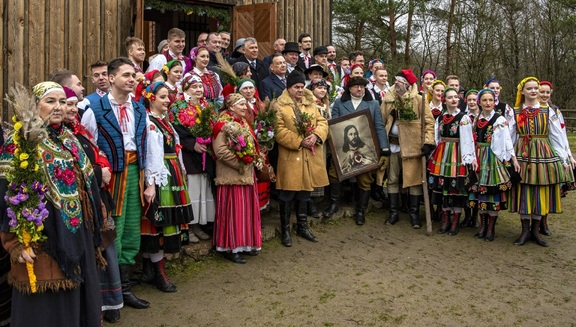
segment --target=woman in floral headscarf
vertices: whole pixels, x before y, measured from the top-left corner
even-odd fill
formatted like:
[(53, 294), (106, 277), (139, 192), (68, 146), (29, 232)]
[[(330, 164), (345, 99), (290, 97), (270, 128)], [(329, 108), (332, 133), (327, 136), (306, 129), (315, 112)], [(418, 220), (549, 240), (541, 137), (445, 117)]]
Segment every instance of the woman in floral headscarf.
[[(16, 88), (12, 93), (16, 103), (13, 107), (16, 113), (14, 130), (7, 140), (0, 155), (0, 192), (7, 195), (0, 198), (0, 225), (2, 244), (11, 255), (11, 270), (7, 280), (13, 286), (12, 299), (12, 326), (86, 326), (99, 327), (101, 323), (101, 297), (97, 265), (104, 268), (105, 262), (100, 253), (100, 227), (102, 219), (98, 186), (89, 160), (77, 139), (62, 123), (66, 96), (61, 86), (53, 82), (42, 82), (33, 87), (33, 97), (22, 88)], [(34, 220), (34, 227), (23, 222), (23, 214)], [(47, 120), (48, 126), (44, 127), (43, 120)]]
[(244, 117), (247, 110), (246, 101), (242, 95), (234, 93), (228, 96), (226, 100), (225, 110), (221, 112), (219, 119), (213, 130), (214, 145), (213, 143), (216, 160), (217, 178), (216, 176), (218, 206), (216, 213), (214, 233), (214, 245), (217, 251), (222, 253), (228, 259), (236, 263), (245, 264), (246, 260), (239, 254), (244, 252), (250, 255), (257, 255), (261, 248), (261, 220), (256, 188), (254, 168), (261, 169), (263, 163), (254, 132)]

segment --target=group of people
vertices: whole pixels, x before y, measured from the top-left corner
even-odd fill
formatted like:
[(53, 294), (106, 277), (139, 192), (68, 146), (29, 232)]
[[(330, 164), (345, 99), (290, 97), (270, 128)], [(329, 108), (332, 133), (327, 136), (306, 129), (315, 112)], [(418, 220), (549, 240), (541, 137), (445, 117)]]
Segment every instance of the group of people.
[[(339, 210), (343, 187), (337, 169), (349, 173), (368, 164), (379, 167), (353, 174), (356, 224), (362, 225), (371, 195), (383, 198), (385, 188), (390, 209), (385, 223), (393, 225), (400, 219), (399, 209), (406, 207), (413, 228), (420, 228), (420, 208), (424, 188), (429, 189), (431, 208), (442, 223), (438, 232), (456, 235), (461, 225), (480, 227), (476, 236), (492, 242), (499, 210), (519, 212), (523, 229), (515, 243), (521, 245), (531, 240), (546, 247), (542, 234), (548, 235), (547, 214), (561, 212), (560, 197), (573, 186), (575, 161), (570, 151), (562, 113), (549, 102), (553, 84), (530, 76), (519, 83), (514, 108), (500, 101), (500, 83), (492, 77), (481, 90), (461, 90), (458, 77), (450, 74), (444, 83), (429, 69), (418, 79), (410, 69), (399, 70), (390, 86), (384, 61), (376, 57), (367, 64), (358, 50), (336, 64), (336, 50), (331, 44), (313, 47), (311, 35), (303, 32), (295, 43), (276, 39), (273, 53), (261, 60), (256, 38), (237, 39), (234, 49), (229, 49), (230, 33), (201, 33), (195, 46), (185, 55), (185, 32), (175, 27), (158, 46), (158, 53), (145, 62), (144, 41), (130, 36), (126, 41), (126, 56), (92, 64), (90, 77), (97, 91), (85, 97), (82, 84), (75, 73), (61, 69), (33, 87), (31, 95), (17, 88), (13, 90), (14, 126), (0, 152), (0, 190), (7, 195), (0, 199), (0, 234), (3, 246), (2, 266), (13, 292), (0, 305), (11, 306), (12, 326), (61, 325), (101, 326), (102, 320), (118, 322), (123, 305), (143, 310), (151, 304), (132, 293), (132, 268), (141, 257), (139, 282), (150, 283), (164, 293), (178, 290), (164, 270), (164, 260), (178, 257), (183, 245), (211, 240), (216, 251), (232, 262), (243, 264), (262, 249), (260, 212), (268, 207), (272, 198), (278, 202), (282, 245), (292, 246), (291, 211), (296, 211), (296, 235), (312, 242), (319, 242), (308, 226), (308, 217), (330, 217)], [(369, 152), (360, 127), (350, 123), (344, 128), (344, 159), (329, 151), (330, 130), (328, 121), (365, 111), (375, 135), (373, 154)], [(315, 198), (327, 196), (330, 206), (323, 212), (317, 209)], [(31, 135), (38, 135), (32, 153), (26, 145)], [(34, 315), (22, 308), (34, 308)]]

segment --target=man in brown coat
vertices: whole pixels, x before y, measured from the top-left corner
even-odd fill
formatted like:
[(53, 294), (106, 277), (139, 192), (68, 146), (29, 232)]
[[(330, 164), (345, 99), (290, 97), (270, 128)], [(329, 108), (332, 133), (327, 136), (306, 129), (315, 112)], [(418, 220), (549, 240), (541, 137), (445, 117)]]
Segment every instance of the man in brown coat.
[[(315, 98), (311, 91), (304, 88), (305, 78), (303, 74), (294, 70), (287, 78), (287, 88), (277, 100), (275, 105), (278, 113), (277, 133), (275, 137), (278, 144), (278, 159), (276, 187), (278, 191), (278, 196), (282, 235), (282, 244), (288, 247), (292, 245), (290, 234), (290, 202), (296, 199), (297, 217), (297, 234), (310, 241), (317, 242), (317, 238), (308, 230), (307, 219), (307, 203), (314, 188), (328, 185), (328, 178), (326, 170), (322, 144), (326, 140), (328, 133), (328, 124), (326, 120), (320, 113), (315, 104)], [(296, 121), (298, 117), (302, 117), (302, 113), (307, 113), (311, 118), (312, 134), (305, 136), (299, 133), (297, 128)]]
[[(412, 226), (416, 229), (421, 227), (419, 219), (419, 198), (422, 194), (422, 170), (427, 168), (422, 165), (421, 156), (429, 156), (435, 148), (434, 131), (434, 120), (428, 105), (422, 96), (418, 94), (417, 79), (410, 69), (405, 69), (396, 74), (396, 80), (394, 86), (389, 89), (382, 102), (381, 108), (390, 144), (391, 155), (388, 164), (388, 191), (390, 207), (390, 216), (385, 223), (394, 225), (399, 219), (399, 198), (400, 188), (409, 188), (409, 214)], [(424, 120), (424, 128), (421, 127)], [(403, 183), (399, 185), (400, 179)], [(424, 135), (424, 142), (421, 141)]]

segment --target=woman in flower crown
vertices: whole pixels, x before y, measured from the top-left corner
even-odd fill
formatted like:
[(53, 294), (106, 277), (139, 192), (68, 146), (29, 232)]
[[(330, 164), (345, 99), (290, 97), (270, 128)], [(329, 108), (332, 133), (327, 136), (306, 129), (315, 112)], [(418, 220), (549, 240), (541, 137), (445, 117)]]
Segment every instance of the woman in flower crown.
[(217, 251), (233, 262), (243, 264), (247, 262), (239, 253), (246, 253), (250, 255), (257, 255), (261, 248), (261, 220), (255, 180), (254, 168), (261, 169), (263, 163), (254, 132), (244, 117), (249, 109), (246, 106), (246, 101), (242, 95), (234, 93), (228, 96), (223, 109), (213, 131), (214, 142), (213, 146), (216, 159), (216, 167), (217, 201), (219, 205), (216, 212), (214, 232), (214, 245)]
[(503, 116), (495, 112), (495, 95), (493, 91), (485, 88), (477, 93), (477, 103), (482, 109), (481, 113), (477, 116), (474, 125), (474, 131), (477, 142), (477, 157), (479, 162), (478, 181), (472, 188), (478, 203), (480, 218), (480, 230), (473, 236), (483, 238), (487, 241), (493, 241), (495, 234), (495, 226), (499, 211), (507, 208), (507, 194), (512, 185), (511, 178), (506, 166), (511, 166), (517, 172), (520, 168), (513, 149), (507, 121)]
[(168, 117), (179, 137), (182, 148), (182, 157), (185, 168), (189, 195), (194, 217), (189, 222), (189, 242), (198, 243), (202, 240), (208, 240), (212, 237), (200, 226), (207, 226), (214, 222), (215, 208), (215, 189), (214, 178), (216, 177), (215, 162), (210, 152), (211, 138), (203, 138), (193, 134), (192, 126), (196, 123), (198, 110), (206, 109), (209, 105), (204, 99), (204, 85), (200, 77), (194, 74), (186, 74), (181, 83), (183, 93), (182, 98), (172, 104)]
[(141, 249), (143, 260), (142, 280), (146, 282), (151, 282), (160, 290), (164, 292), (176, 292), (176, 286), (167, 278), (164, 267), (164, 255), (170, 254), (173, 258), (179, 256), (181, 245), (181, 228), (183, 224), (187, 230), (187, 224), (192, 218), (192, 210), (185, 178), (185, 173), (180, 152), (180, 144), (178, 135), (166, 117), (169, 106), (168, 90), (163, 82), (157, 82), (146, 87), (144, 96), (151, 124), (148, 128), (148, 139), (147, 152), (148, 158), (146, 170), (148, 172), (147, 183), (156, 185), (156, 195), (155, 200), (145, 211), (146, 218), (141, 221)]
[(472, 125), (468, 116), (458, 109), (459, 98), (458, 91), (452, 88), (448, 88), (443, 92), (446, 108), (446, 112), (436, 120), (435, 127), (436, 148), (432, 153), (428, 164), (429, 178), (428, 183), (432, 193), (432, 200), (434, 204), (442, 206), (442, 224), (437, 233), (448, 233), (452, 235), (458, 234), (462, 209), (466, 204), (468, 196), (468, 178), (469, 172), (468, 165), (471, 165), (472, 171), (476, 171), (478, 164), (475, 153), (475, 146), (472, 131)]
[(177, 99), (179, 92), (178, 88), (178, 84), (182, 78), (183, 73), (183, 69), (181, 61), (175, 59), (168, 62), (162, 67), (161, 75), (164, 77), (165, 85), (169, 92), (170, 103), (173, 103)]
[[(12, 297), (12, 326), (101, 326), (101, 298), (98, 271), (106, 265), (100, 251), (100, 229), (102, 217), (98, 187), (91, 164), (81, 145), (69, 130), (62, 125), (63, 109), (66, 104), (66, 96), (61, 86), (53, 82), (43, 82), (34, 86), (32, 96), (22, 86), (12, 92), (16, 116), (14, 130), (6, 142), (0, 155), (0, 191), (7, 196), (0, 199), (0, 225), (2, 244), (11, 255), (11, 269), (8, 279), (13, 288)], [(26, 214), (34, 223), (27, 221)], [(13, 168), (16, 163), (19, 168)]]
[(514, 243), (521, 246), (531, 239), (541, 246), (548, 246), (547, 242), (541, 237), (539, 225), (542, 217), (551, 213), (562, 213), (560, 199), (561, 196), (560, 184), (569, 180), (567, 172), (571, 169), (568, 156), (561, 143), (557, 142), (560, 138), (558, 129), (553, 128), (551, 109), (546, 105), (538, 102), (539, 80), (534, 77), (527, 77), (518, 84), (514, 114), (514, 120), (510, 122), (512, 139), (515, 143), (515, 153), (520, 166), (521, 182), (512, 189), (509, 210), (520, 214), (522, 226), (522, 233)]

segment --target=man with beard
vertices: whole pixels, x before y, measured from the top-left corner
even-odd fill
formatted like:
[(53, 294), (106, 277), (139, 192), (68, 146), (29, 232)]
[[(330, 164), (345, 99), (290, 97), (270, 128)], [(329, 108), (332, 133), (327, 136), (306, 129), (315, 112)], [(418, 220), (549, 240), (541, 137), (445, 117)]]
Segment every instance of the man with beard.
[[(423, 194), (422, 185), (422, 173), (423, 167), (421, 157), (417, 155), (410, 157), (402, 157), (410, 153), (417, 153), (423, 156), (429, 156), (435, 148), (434, 129), (434, 119), (428, 104), (418, 92), (417, 79), (410, 68), (396, 73), (394, 84), (385, 95), (381, 106), (383, 118), (386, 122), (386, 129), (390, 144), (391, 154), (388, 165), (388, 192), (390, 207), (390, 216), (385, 223), (392, 225), (399, 221), (399, 194), (401, 188), (408, 188), (409, 194), (409, 215), (413, 229), (417, 229), (421, 227), (419, 219), (419, 198)], [(404, 118), (407, 111), (415, 117), (410, 121)], [(415, 121), (421, 122), (424, 114), (424, 128), (419, 124), (414, 124)], [(399, 139), (400, 130), (403, 135), (411, 135), (407, 138)], [(405, 104), (400, 109), (400, 101)], [(422, 142), (422, 135), (424, 129), (424, 142)], [(402, 179), (402, 185), (398, 184)], [(399, 153), (402, 148), (402, 155)]]
[(344, 142), (342, 147), (342, 151), (344, 154), (340, 162), (342, 173), (346, 174), (367, 164), (375, 163), (377, 162), (376, 153), (365, 144), (359, 136), (358, 129), (353, 125), (349, 125), (345, 127), (343, 136), (344, 138)]
[(334, 46), (330, 44), (326, 46), (328, 52), (327, 57), (327, 62), (328, 68), (334, 77), (339, 76), (339, 73), (337, 68), (336, 59), (336, 50)]
[(305, 70), (315, 63), (315, 61), (311, 54), (312, 46), (312, 39), (310, 33), (301, 33), (298, 38), (298, 44), (301, 50), (298, 61), (297, 65), (303, 70)]
[[(341, 98), (337, 99), (332, 108), (332, 118), (335, 119), (353, 113), (364, 110), (369, 110), (378, 140), (379, 149), (382, 156), (389, 156), (390, 152), (388, 140), (385, 130), (384, 124), (378, 102), (374, 100), (366, 88), (368, 80), (362, 77), (352, 77), (346, 86), (343, 94)], [(356, 209), (355, 220), (357, 225), (363, 225), (365, 222), (365, 210), (367, 209), (371, 187), (376, 171), (371, 171), (355, 176), (357, 183)], [(341, 186), (336, 174), (335, 170), (332, 165), (329, 171), (330, 189), (330, 206), (323, 215), (328, 217), (339, 211), (339, 199)], [(357, 149), (361, 148), (360, 144), (361, 140), (355, 140), (352, 146)], [(355, 135), (350, 135), (353, 140)]]

